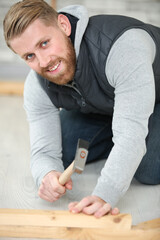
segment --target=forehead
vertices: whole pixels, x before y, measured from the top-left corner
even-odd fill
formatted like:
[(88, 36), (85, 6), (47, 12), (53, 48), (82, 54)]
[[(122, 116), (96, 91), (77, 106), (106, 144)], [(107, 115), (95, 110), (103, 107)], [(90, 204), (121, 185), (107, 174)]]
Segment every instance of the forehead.
[(41, 33), (50, 31), (51, 29), (55, 29), (54, 25), (50, 24), (48, 24), (44, 21), (40, 19), (37, 19), (31, 23), (24, 31), (21, 35), (21, 36), (25, 34), (26, 35), (28, 34), (29, 36), (30, 33), (35, 34), (39, 33), (39, 34)]
[(49, 25), (51, 26), (47, 26), (42, 20), (37, 19), (27, 27), (23, 33), (19, 36), (16, 37), (11, 40), (10, 39), (10, 44), (13, 50), (20, 55), (22, 55), (22, 51), (28, 51), (33, 50), (37, 43), (37, 41), (39, 41), (44, 38), (54, 36), (54, 38), (57, 34), (57, 30), (58, 31), (56, 27)]

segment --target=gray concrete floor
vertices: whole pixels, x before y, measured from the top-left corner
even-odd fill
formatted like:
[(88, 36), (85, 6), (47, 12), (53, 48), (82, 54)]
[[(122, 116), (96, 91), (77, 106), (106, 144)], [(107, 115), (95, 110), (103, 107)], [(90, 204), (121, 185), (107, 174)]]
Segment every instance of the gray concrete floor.
[[(29, 165), (30, 163), (30, 158), (28, 125), (23, 107), (23, 98), (15, 96), (0, 96), (0, 107), (1, 111), (0, 118), (0, 173), (0, 208), (11, 208), (34, 209), (38, 209), (67, 210), (68, 203), (75, 200), (79, 200), (83, 197), (91, 193), (95, 185), (105, 160), (87, 165), (82, 175), (74, 174), (73, 178), (74, 186), (72, 191), (68, 191), (67, 194), (58, 201), (54, 203), (49, 203), (43, 200), (38, 197), (36, 188), (32, 178)], [(142, 222), (156, 218), (160, 218), (160, 185), (154, 186), (149, 186), (140, 184), (134, 180), (133, 181), (126, 195), (122, 198), (118, 204), (119, 209), (123, 213), (128, 213), (132, 215), (133, 223), (134, 225)]]

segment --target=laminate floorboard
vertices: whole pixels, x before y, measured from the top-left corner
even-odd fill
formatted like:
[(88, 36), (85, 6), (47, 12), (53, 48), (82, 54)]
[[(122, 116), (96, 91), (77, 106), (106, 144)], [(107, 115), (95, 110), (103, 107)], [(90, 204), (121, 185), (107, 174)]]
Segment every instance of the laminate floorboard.
[[(10, 208), (33, 209), (67, 210), (68, 202), (80, 200), (83, 197), (91, 193), (96, 183), (97, 179), (104, 164), (105, 160), (86, 165), (84, 172), (80, 175), (74, 174), (72, 179), (74, 183), (73, 190), (66, 192), (68, 193), (55, 203), (51, 203), (44, 201), (38, 197), (36, 188), (31, 175), (30, 168), (30, 160), (29, 137), (28, 124), (26, 120), (26, 115), (23, 108), (23, 98), (15, 96), (0, 96), (0, 107), (1, 111), (0, 118), (0, 183), (0, 208)], [(120, 201), (118, 204), (121, 213), (128, 213), (132, 215), (133, 225), (156, 218), (160, 218), (160, 185), (154, 186), (143, 185), (134, 180), (133, 180), (129, 189), (124, 197)], [(8, 240), (12, 238), (0, 238), (1, 239)]]

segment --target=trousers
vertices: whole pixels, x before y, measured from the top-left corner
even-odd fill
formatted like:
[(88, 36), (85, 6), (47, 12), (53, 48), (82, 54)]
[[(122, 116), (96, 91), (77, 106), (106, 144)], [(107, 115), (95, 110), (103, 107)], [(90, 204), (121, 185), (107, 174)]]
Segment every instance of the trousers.
[[(112, 137), (113, 136), (112, 129), (112, 117), (108, 116), (101, 115), (95, 114), (84, 114), (76, 110), (68, 111), (64, 109), (60, 111), (60, 115), (62, 132), (62, 156), (63, 163), (65, 168), (74, 160), (78, 139), (81, 138), (89, 142), (89, 153), (87, 159), (87, 163), (107, 158), (113, 146)], [(155, 105), (154, 111), (149, 120), (149, 132), (146, 138), (146, 145), (147, 149), (146, 153), (142, 159), (134, 176), (136, 180), (144, 184), (150, 184), (154, 185), (160, 183), (160, 103)]]

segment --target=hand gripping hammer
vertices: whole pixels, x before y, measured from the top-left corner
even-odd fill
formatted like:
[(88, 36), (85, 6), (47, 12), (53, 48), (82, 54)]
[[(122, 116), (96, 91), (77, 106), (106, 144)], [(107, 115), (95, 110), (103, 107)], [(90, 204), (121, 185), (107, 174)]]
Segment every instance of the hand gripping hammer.
[(67, 169), (62, 173), (59, 179), (60, 184), (65, 185), (65, 184), (70, 178), (73, 173), (76, 172), (80, 174), (81, 174), (84, 169), (84, 168), (88, 154), (88, 152), (89, 142), (81, 139), (78, 140), (77, 148), (74, 161), (69, 165)]

